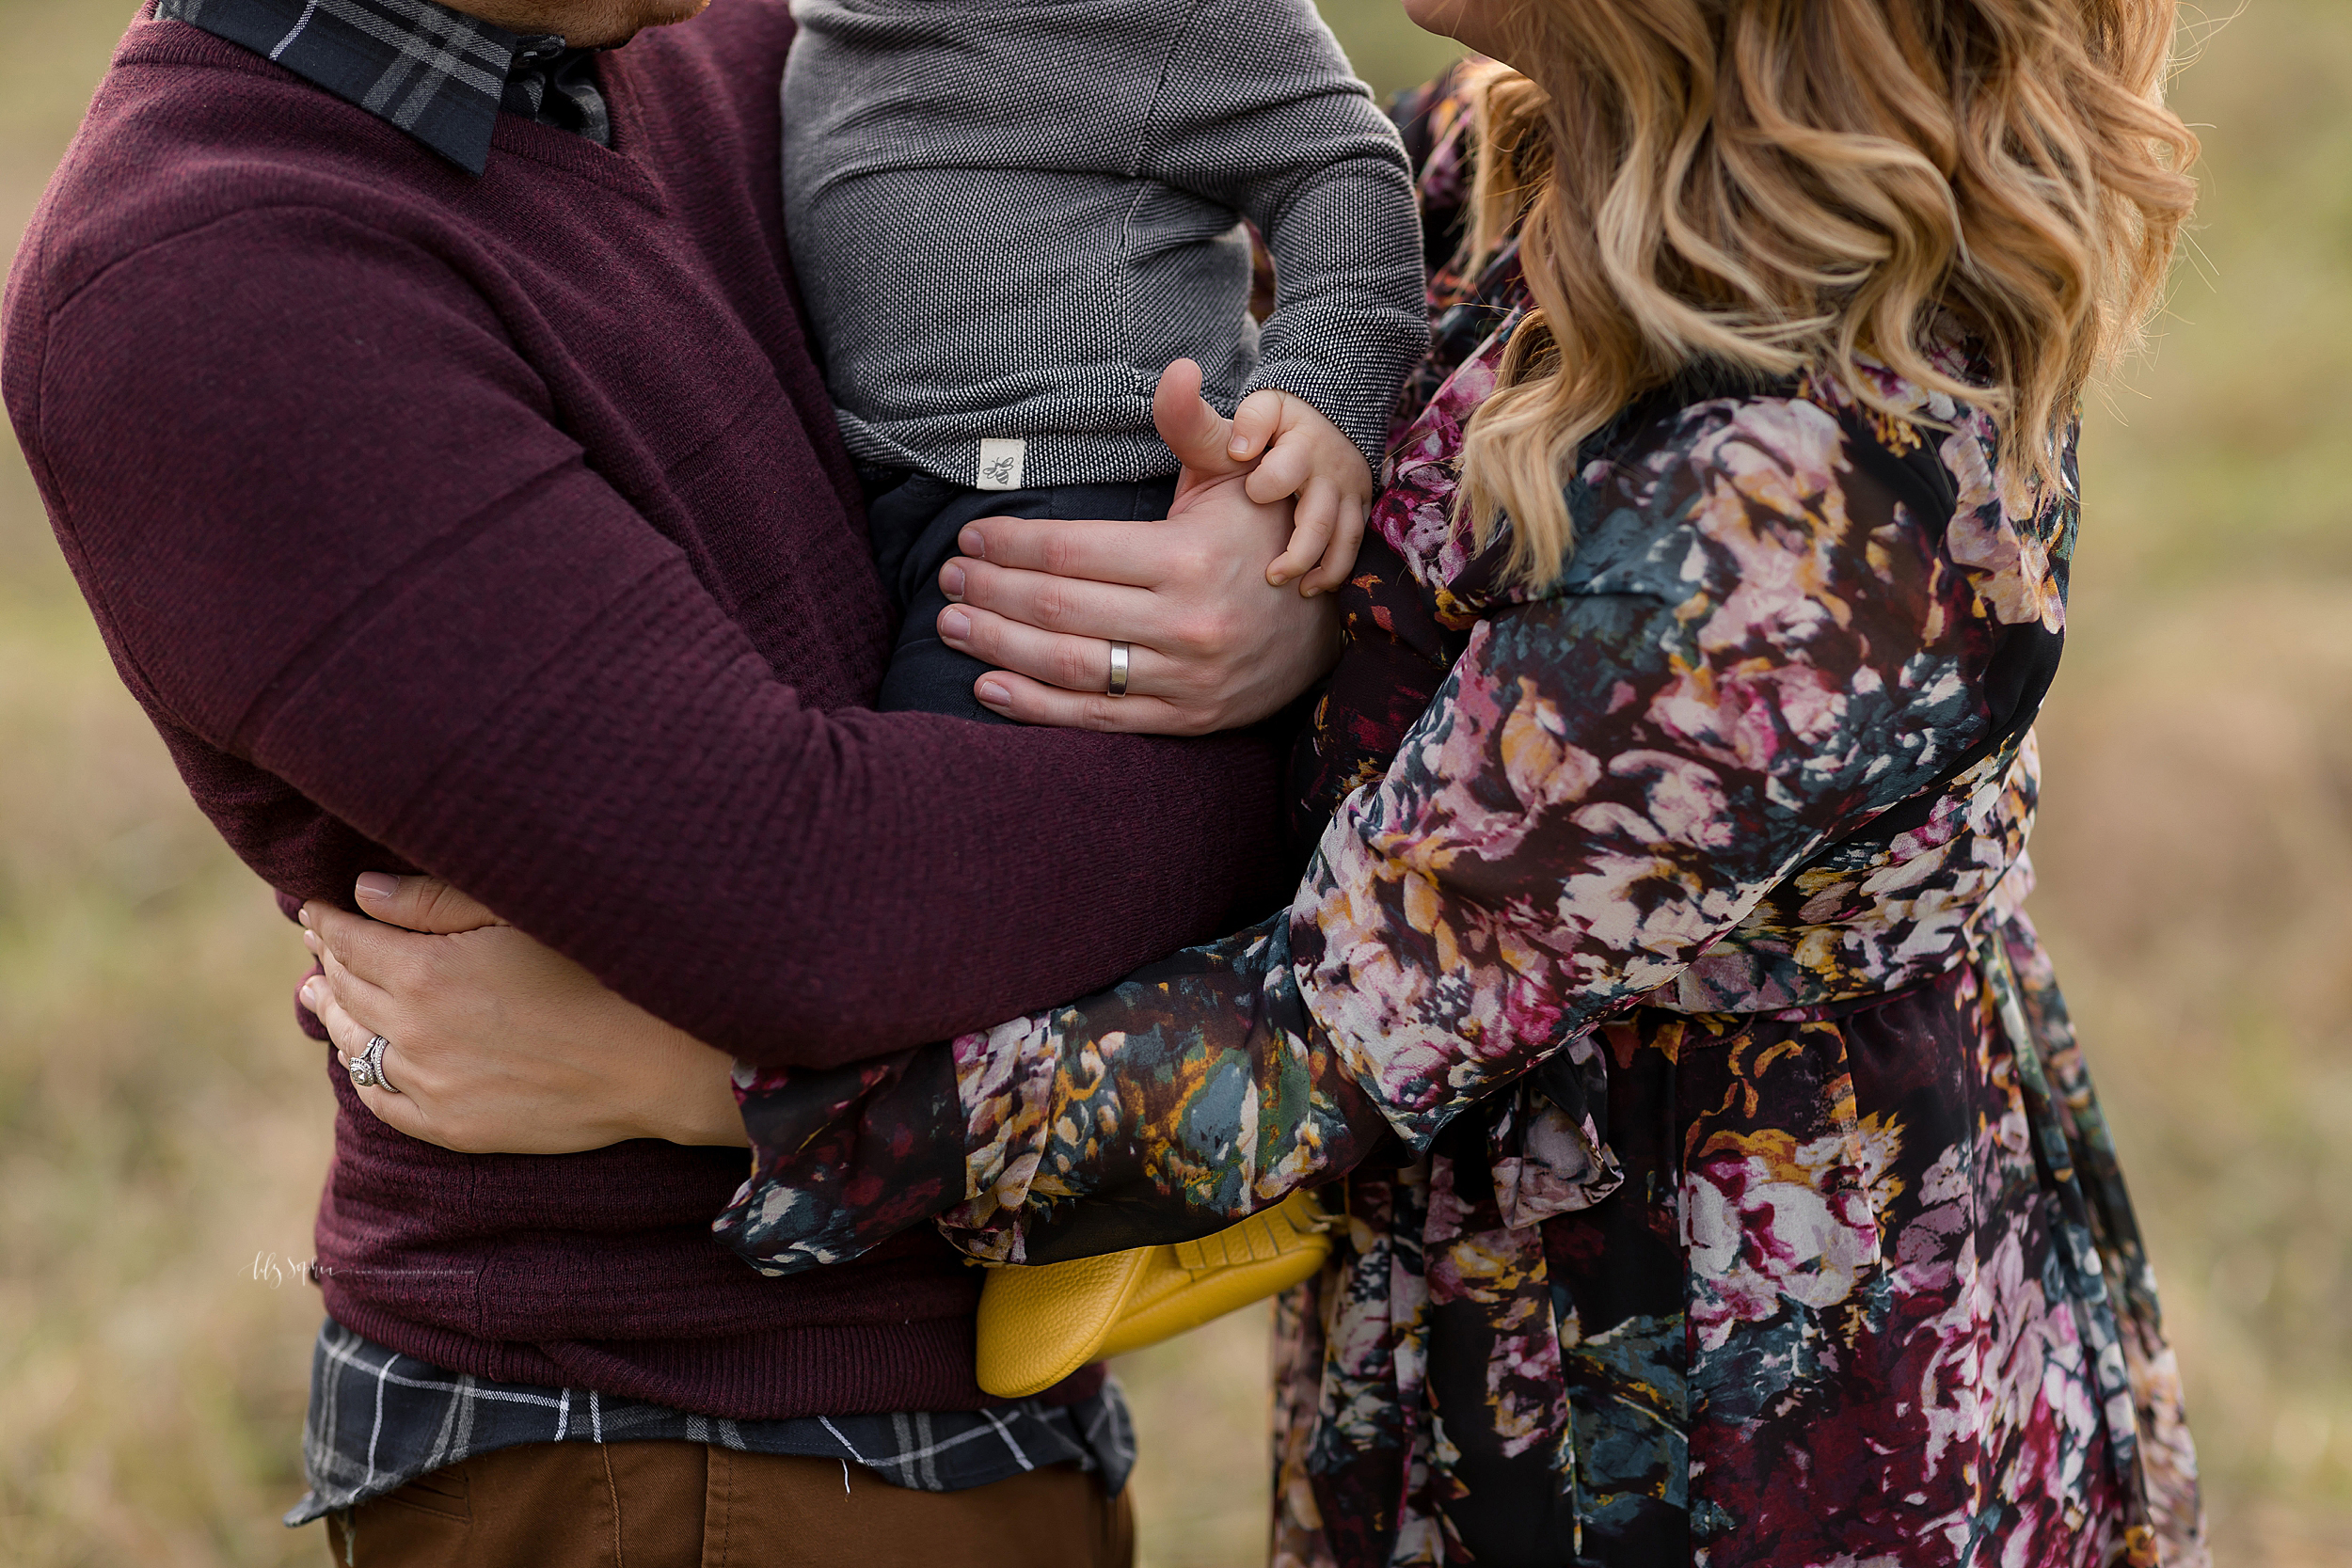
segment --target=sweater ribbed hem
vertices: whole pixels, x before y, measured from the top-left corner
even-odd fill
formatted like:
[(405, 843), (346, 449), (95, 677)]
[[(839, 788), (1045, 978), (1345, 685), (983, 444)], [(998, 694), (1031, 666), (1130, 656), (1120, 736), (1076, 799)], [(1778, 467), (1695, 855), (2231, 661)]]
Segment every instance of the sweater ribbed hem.
[[(850, 1414), (978, 1409), (1005, 1402), (979, 1389), (975, 1373), (975, 1321), (970, 1315), (891, 1324), (801, 1325), (746, 1335), (691, 1340), (491, 1342), (407, 1320), (350, 1297), (329, 1280), (322, 1282), (328, 1312), (337, 1323), (380, 1344), (443, 1369), (496, 1382), (587, 1388), (720, 1418), (754, 1420)], [(1098, 1392), (1105, 1373), (1100, 1365), (1087, 1368), (1042, 1396), (1049, 1405), (1075, 1402)]]

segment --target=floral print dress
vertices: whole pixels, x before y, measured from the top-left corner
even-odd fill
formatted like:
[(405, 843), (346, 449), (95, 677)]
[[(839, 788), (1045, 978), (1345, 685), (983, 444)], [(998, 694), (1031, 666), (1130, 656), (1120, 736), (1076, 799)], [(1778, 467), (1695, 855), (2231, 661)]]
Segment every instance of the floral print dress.
[[(1982, 412), (1870, 370), (1881, 413), (1826, 376), (1772, 387), (1683, 384), (1630, 408), (1587, 446), (1568, 495), (1578, 545), (1560, 580), (1517, 586), (1451, 517), (1454, 455), (1526, 305), (1508, 250), (1476, 277), (1436, 277), (1432, 356), (1413, 385), (1347, 608), (1350, 641), (1299, 773), (1318, 848), (1289, 911), (1069, 1006), (841, 1072), (739, 1079), (757, 1164), (720, 1232), (772, 1273), (835, 1261), (928, 1217), (977, 1257), (1033, 1263), (1203, 1234), (1308, 1185), (1338, 1217), (1334, 1259), (1278, 1309), (1274, 1557), (1279, 1565), (1701, 1563), (1716, 1568), (2203, 1563), (2193, 1455), (2129, 1201), (2050, 967), (2023, 911), (2038, 770), (2030, 722), (2057, 662), (2077, 506), (2071, 481), (2005, 505), (1995, 431)], [(1413, 107), (1432, 231), (1444, 232), (1462, 186), (1462, 102), (1441, 90)], [(1985, 373), (1955, 333), (1944, 369), (1966, 381)]]

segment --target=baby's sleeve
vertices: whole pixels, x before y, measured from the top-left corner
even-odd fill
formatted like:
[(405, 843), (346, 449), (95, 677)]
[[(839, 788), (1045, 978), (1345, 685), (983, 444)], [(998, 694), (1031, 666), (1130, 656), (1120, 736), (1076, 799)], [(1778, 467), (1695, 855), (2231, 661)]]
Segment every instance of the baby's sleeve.
[(1148, 177), (1222, 203), (1248, 218), (1263, 236), (1277, 271), (1275, 309), (1263, 325), (1260, 364), (1241, 393), (1269, 388), (1293, 393), (1317, 408), (1355, 443), (1378, 472), (1391, 404), (1401, 380), (1426, 351), (1427, 332), (1420, 230), (1409, 164), (1399, 135), (1308, 0), (1198, 0), (1168, 57), (1157, 94)]

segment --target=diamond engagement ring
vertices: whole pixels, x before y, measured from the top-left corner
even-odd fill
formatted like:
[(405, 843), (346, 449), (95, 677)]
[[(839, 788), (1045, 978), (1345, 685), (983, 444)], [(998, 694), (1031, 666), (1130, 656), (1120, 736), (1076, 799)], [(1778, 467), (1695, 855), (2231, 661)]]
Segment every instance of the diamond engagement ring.
[(1114, 698), (1123, 696), (1127, 691), (1130, 665), (1130, 648), (1127, 642), (1114, 641), (1109, 642), (1109, 673), (1106, 694)]
[(390, 1093), (400, 1093), (384, 1075), (383, 1054), (389, 1043), (383, 1036), (373, 1036), (370, 1040), (362, 1055), (350, 1061), (347, 1066), (353, 1084), (358, 1088), (380, 1087)]

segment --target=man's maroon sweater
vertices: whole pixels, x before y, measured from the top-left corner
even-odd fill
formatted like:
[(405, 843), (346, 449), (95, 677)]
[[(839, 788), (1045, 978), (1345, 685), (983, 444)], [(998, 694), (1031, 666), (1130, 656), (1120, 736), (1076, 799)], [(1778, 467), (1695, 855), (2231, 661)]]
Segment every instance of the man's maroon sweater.
[[(24, 451), (121, 674), (159, 728), (199, 805), (283, 900), (346, 899), (358, 871), (421, 866), (453, 881), (698, 1038), (754, 1061), (827, 1066), (945, 1036), (1082, 993), (1212, 930), (1236, 903), (1279, 882), (1272, 753), (1258, 741), (1121, 738), (865, 712), (891, 644), (892, 621), (782, 257), (777, 87), (791, 28), (783, 0), (721, 0), (699, 21), (646, 34), (604, 61), (613, 146), (503, 116), (485, 176), (470, 179), (377, 119), (180, 22), (135, 23), (25, 240), (9, 288), (0, 379)], [(744, 1170), (739, 1152), (638, 1142), (575, 1157), (463, 1157), (391, 1133), (331, 1070), (342, 1106), (316, 1236), (331, 1315), (392, 1348), (487, 1378), (571, 1384), (734, 1418), (980, 1405), (972, 1370), (974, 1276), (928, 1231), (866, 1263), (788, 1281), (761, 1278), (707, 1232)]]

